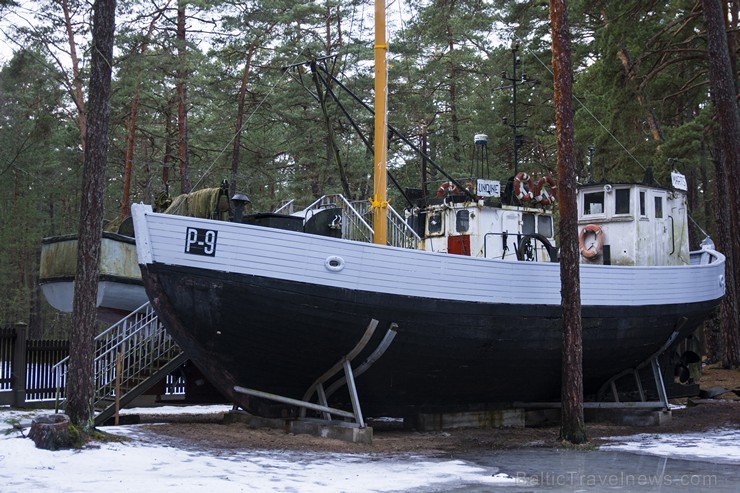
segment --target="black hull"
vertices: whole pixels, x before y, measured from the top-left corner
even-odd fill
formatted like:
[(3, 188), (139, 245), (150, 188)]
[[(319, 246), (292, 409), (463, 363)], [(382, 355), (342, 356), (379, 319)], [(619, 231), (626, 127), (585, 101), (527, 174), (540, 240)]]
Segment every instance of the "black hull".
[[(561, 386), (561, 308), (550, 306), (476, 303), (379, 294), (265, 278), (158, 264), (140, 266), (147, 293), (161, 319), (176, 341), (213, 384), (236, 403), (259, 414), (271, 414), (267, 408), (260, 408), (255, 400), (232, 390), (237, 385), (300, 399), (311, 384), (357, 345), (372, 317), (381, 322), (367, 349), (354, 360), (361, 363), (380, 341), (391, 321), (398, 324), (398, 333), (386, 353), (356, 382), (363, 409), (369, 415), (393, 414), (407, 406), (437, 406), (558, 400)], [(637, 366), (659, 351), (677, 329), (677, 342), (695, 330), (714, 310), (719, 302), (633, 307), (586, 306), (582, 307), (584, 392), (593, 395), (605, 381), (623, 370)], [(333, 396), (335, 405), (347, 404), (347, 391), (339, 391)]]

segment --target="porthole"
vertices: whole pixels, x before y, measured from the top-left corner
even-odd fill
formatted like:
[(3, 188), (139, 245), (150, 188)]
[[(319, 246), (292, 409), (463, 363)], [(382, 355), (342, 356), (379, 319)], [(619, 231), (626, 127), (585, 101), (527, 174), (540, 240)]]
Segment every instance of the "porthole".
[(328, 256), (325, 261), (325, 267), (330, 271), (336, 272), (341, 271), (344, 267), (344, 261), (341, 257), (337, 256)]

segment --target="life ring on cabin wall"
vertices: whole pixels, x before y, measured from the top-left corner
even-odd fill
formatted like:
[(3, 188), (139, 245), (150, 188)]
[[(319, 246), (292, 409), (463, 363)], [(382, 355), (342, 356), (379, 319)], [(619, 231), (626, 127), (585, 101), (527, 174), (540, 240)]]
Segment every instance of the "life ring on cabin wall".
[(437, 193), (437, 198), (443, 198), (447, 194), (456, 194), (460, 193), (460, 190), (453, 182), (449, 181), (444, 183), (438, 188)]
[[(587, 259), (592, 259), (600, 254), (604, 243), (604, 235), (602, 230), (598, 225), (592, 224), (588, 224), (580, 231), (578, 239), (580, 255)], [(585, 245), (586, 234), (593, 233), (595, 237), (595, 244), (588, 248)]]
[(514, 179), (513, 187), (516, 198), (522, 202), (529, 202), (533, 197), (533, 192), (535, 188), (533, 180), (526, 172), (519, 172)]
[[(542, 176), (536, 184), (534, 201), (545, 206), (555, 204), (557, 201), (557, 184), (554, 178), (550, 176)], [(549, 193), (545, 187), (545, 184), (549, 186)]]

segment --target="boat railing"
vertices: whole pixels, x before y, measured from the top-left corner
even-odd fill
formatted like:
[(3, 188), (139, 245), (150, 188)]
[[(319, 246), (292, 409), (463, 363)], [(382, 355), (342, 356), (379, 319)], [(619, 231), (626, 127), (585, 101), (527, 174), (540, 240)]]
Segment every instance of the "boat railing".
[(388, 222), (389, 244), (395, 246), (407, 248), (416, 249), (421, 238), (416, 232), (400, 214), (388, 204)]
[(369, 202), (363, 201), (359, 201), (349, 202), (344, 196), (339, 195), (342, 205), (342, 238), (368, 242), (372, 242), (374, 237), (374, 230), (370, 225), (372, 218), (368, 216)]
[[(304, 209), (303, 213), (307, 214), (311, 211), (329, 208), (338, 208), (342, 210), (342, 238), (366, 242), (373, 242), (374, 231), (371, 226), (373, 213), (371, 205), (368, 201), (350, 201), (340, 194), (325, 195), (316, 200)], [(409, 248), (416, 248), (421, 239), (400, 214), (388, 205), (388, 245)]]
[(717, 262), (719, 259), (716, 251), (709, 249), (700, 249), (702, 250), (690, 251), (690, 256), (689, 265), (702, 265), (711, 264)]
[[(114, 399), (117, 395), (116, 388), (132, 388), (143, 381), (155, 371), (181, 353), (180, 349), (165, 330), (152, 306), (148, 302), (95, 337), (94, 374), (95, 388), (94, 405), (98, 408), (100, 403)], [(69, 365), (69, 356), (59, 362), (53, 367), (56, 380), (56, 391), (57, 411), (60, 405), (62, 381), (65, 381)]]
[(295, 200), (296, 199), (290, 199), (292, 200), (285, 201), (277, 208), (273, 211), (273, 213), (278, 214), (292, 214), (293, 212), (293, 208)]

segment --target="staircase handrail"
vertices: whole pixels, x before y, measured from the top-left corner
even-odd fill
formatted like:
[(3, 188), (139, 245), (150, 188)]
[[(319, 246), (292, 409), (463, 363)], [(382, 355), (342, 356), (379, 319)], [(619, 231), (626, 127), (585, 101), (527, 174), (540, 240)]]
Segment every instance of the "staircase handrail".
[[(363, 201), (351, 202), (341, 194), (333, 194), (331, 195), (323, 195), (304, 208), (301, 212), (305, 219), (310, 211), (331, 206), (341, 206), (343, 216), (349, 219), (349, 224), (343, 224), (342, 237), (346, 239), (351, 239), (372, 242), (374, 231), (371, 225), (366, 221), (364, 216), (370, 209), (369, 203)], [(391, 234), (389, 238), (389, 245), (410, 248), (416, 248), (421, 238), (402, 216), (389, 204), (387, 218)]]
[(284, 213), (284, 209), (287, 213), (291, 208), (295, 201), (295, 199), (292, 199), (282, 204), (272, 212), (276, 214)]
[[(96, 403), (116, 393), (110, 383), (115, 382), (117, 354), (126, 353), (124, 357), (128, 360), (135, 358), (137, 365), (127, 365), (119, 377), (119, 383), (123, 384), (140, 377), (145, 368), (151, 367), (161, 359), (175, 356), (174, 351), (181, 352), (176, 344), (165, 331), (150, 303), (146, 302), (140, 307), (99, 334), (95, 338), (96, 349), (94, 361), (95, 383), (96, 387), (95, 396)], [(56, 399), (55, 410), (59, 409), (63, 375), (66, 375), (69, 357), (66, 357), (53, 366), (56, 383)], [(148, 335), (141, 337), (142, 331), (150, 329), (156, 327)]]
[(362, 216), (356, 209), (343, 195), (339, 194), (338, 196), (343, 202), (346, 208), (350, 210), (353, 214), (363, 225), (370, 232), (371, 236), (374, 235), (374, 229), (366, 222)]
[[(122, 319), (112, 325), (96, 336), (95, 336), (94, 340), (96, 343), (100, 340), (106, 337), (109, 333), (118, 328), (118, 326), (128, 321), (129, 318), (134, 317), (138, 313), (150, 306), (150, 302), (148, 301), (141, 306)], [(53, 369), (56, 373), (56, 370), (69, 361), (70, 357), (67, 356), (52, 366)], [(96, 346), (96, 355), (97, 353), (97, 344)]]
[[(416, 248), (417, 243), (421, 241), (421, 238), (418, 234), (398, 212), (389, 204), (388, 206), (389, 215), (388, 220), (391, 225), (393, 230), (400, 233), (405, 239), (413, 241), (411, 247)], [(395, 245), (398, 246), (407, 246), (405, 245)]]
[(306, 213), (307, 212), (318, 207), (327, 205), (328, 201), (333, 198), (339, 199), (344, 205), (343, 209), (345, 208), (349, 210), (356, 219), (361, 222), (363, 226), (367, 229), (371, 236), (374, 234), (373, 228), (365, 221), (360, 212), (341, 194), (332, 194), (330, 195), (323, 195), (304, 208), (302, 212)]

